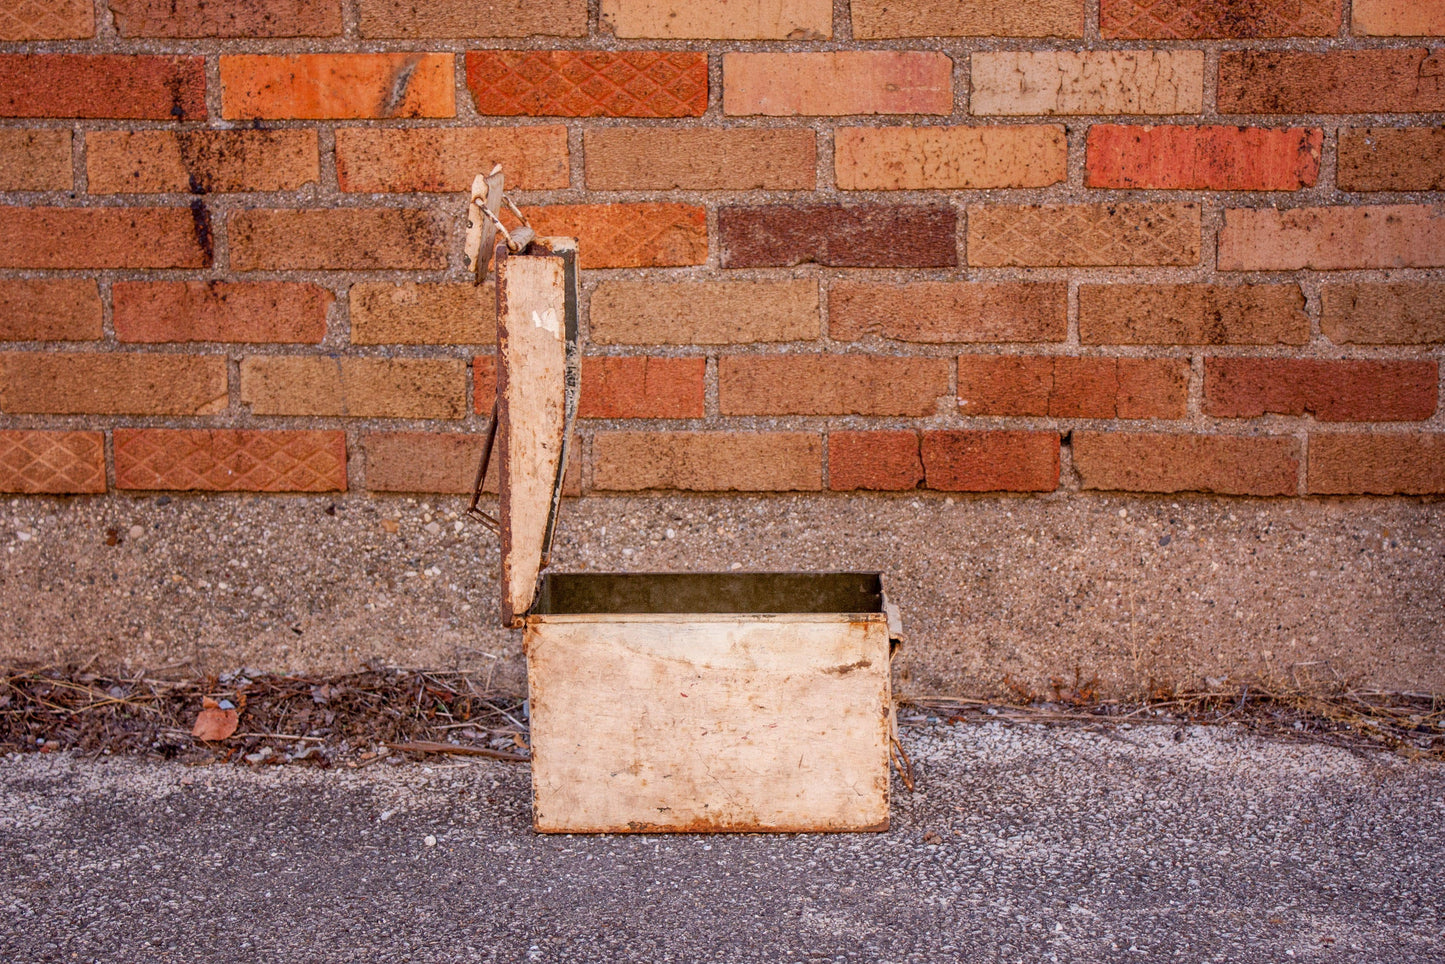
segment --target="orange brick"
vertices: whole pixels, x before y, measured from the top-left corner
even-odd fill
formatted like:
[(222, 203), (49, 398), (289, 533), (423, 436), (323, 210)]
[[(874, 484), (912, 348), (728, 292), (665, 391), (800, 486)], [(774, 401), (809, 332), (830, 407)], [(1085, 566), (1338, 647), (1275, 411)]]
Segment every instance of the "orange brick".
[(0, 129), (0, 191), (36, 191), (69, 190), (73, 184), (71, 149), (72, 136), (70, 131), (49, 129), (31, 130), (21, 129)]
[(1098, 188), (1274, 191), (1293, 191), (1316, 184), (1323, 141), (1323, 130), (1300, 128), (1277, 129), (1212, 126), (1140, 126), (1097, 124), (1088, 129), (1086, 186)]
[(524, 2), (479, 4), (470, 0), (429, 0), (425, 4), (411, 0), (360, 0), (359, 9), (361, 35), (368, 38), (459, 38), (544, 36), (555, 37), (584, 37), (587, 32), (587, 0), (528, 0)]
[(214, 355), (202, 356), (167, 354), (111, 353), (11, 353), (0, 353), (0, 411), (11, 414), (211, 415), (227, 408), (227, 383), (226, 358)]
[(926, 486), (934, 490), (977, 492), (1047, 492), (1057, 490), (1060, 474), (1060, 436), (1054, 432), (1016, 431), (962, 431), (947, 430), (922, 432), (921, 452)]
[(1437, 410), (1438, 362), (1421, 360), (1333, 360), (1262, 358), (1209, 358), (1205, 360), (1204, 412), (1217, 417), (1253, 418), (1268, 413), (1291, 415), (1311, 414), (1320, 421), (1408, 421), (1428, 419)]
[(843, 342), (873, 337), (925, 343), (1020, 342), (1061, 342), (1067, 338), (1067, 286), (1061, 283), (918, 282), (905, 284), (881, 284), (840, 282), (832, 284), (829, 294), (829, 337)]
[(84, 431), (36, 431), (0, 430), (0, 492), (30, 494), (104, 493), (107, 489), (103, 433)]
[(1342, 206), (1292, 209), (1226, 209), (1224, 225), (1219, 234), (1218, 267), (1222, 271), (1426, 267), (1445, 266), (1445, 208), (1427, 205), (1397, 205), (1365, 207)]
[(1009, 51), (973, 53), (971, 57), (971, 113), (979, 115), (1144, 114), (1196, 114), (1202, 110), (1204, 53), (1196, 50), (1147, 51)]
[(1201, 216), (1198, 204), (1117, 203), (1061, 205), (974, 205), (969, 208), (967, 252), (969, 264), (979, 266), (1116, 266), (1191, 265), (1199, 263), (1201, 240)]
[(1445, 65), (1427, 49), (1340, 50), (1317, 52), (1236, 50), (1220, 52), (1217, 101), (1220, 113), (1263, 114), (1421, 113), (1445, 110)]
[(357, 283), (350, 288), (351, 344), (445, 344), (476, 345), (495, 344), (496, 338), (495, 288), (490, 284), (478, 288), (471, 284)]
[(316, 131), (302, 130), (256, 131), (93, 131), (86, 134), (88, 191), (95, 194), (123, 193), (279, 191), (294, 190), (319, 180), (319, 157)]
[(1445, 128), (1348, 128), (1340, 130), (1337, 184), (1343, 191), (1435, 191), (1445, 189)]
[(1231, 495), (1277, 496), (1298, 494), (1299, 441), (1286, 437), (1074, 432), (1073, 439), (1073, 461), (1085, 489), (1166, 493), (1194, 491)]
[(1321, 331), (1336, 344), (1416, 344), (1429, 345), (1445, 343), (1445, 285), (1426, 283), (1362, 283), (1327, 284), (1322, 290)]
[(88, 279), (57, 279), (53, 280), (0, 280), (0, 341), (80, 341), (95, 340), (102, 337), (102, 305), (96, 281)]
[(605, 491), (632, 491), (658, 489), (701, 491), (819, 491), (822, 487), (822, 438), (815, 433), (751, 432), (597, 432), (592, 439), (593, 488)]
[(58, 54), (0, 54), (0, 117), (48, 117), (182, 121), (206, 119), (204, 59), (200, 57)]
[(224, 55), (220, 57), (223, 116), (229, 119), (333, 119), (451, 117), (455, 115), (454, 57), (447, 53), (349, 53), (281, 55)]
[(254, 356), (241, 362), (241, 400), (257, 415), (299, 415), (431, 419), (457, 419), (465, 415), (466, 362), (455, 359), (367, 358), (308, 355), (304, 356)]
[(616, 357), (587, 357), (582, 364), (579, 415), (584, 418), (614, 419), (635, 418), (673, 419), (703, 417), (706, 358)]
[(1352, 0), (1352, 32), (1357, 35), (1372, 36), (1445, 36), (1445, 4), (1438, 0)]
[(1173, 419), (1185, 417), (1188, 392), (1189, 363), (1184, 359), (1164, 359), (1033, 356), (961, 356), (958, 360), (958, 406), (963, 415), (1045, 416), (1068, 418)]
[(924, 477), (919, 434), (914, 431), (836, 431), (830, 433), (827, 440), (828, 452), (829, 488), (835, 491), (846, 491), (862, 489), (881, 491), (903, 491), (915, 489), (922, 485)]
[(241, 2), (216, 2), (212, 0), (108, 0), (119, 32), (123, 37), (154, 37), (187, 38), (221, 37), (236, 38), (335, 36), (342, 32), (341, 0), (245, 0)]
[(0, 207), (0, 267), (68, 269), (73, 268), (200, 268), (210, 266), (212, 253), (209, 215), (199, 202), (194, 207), (134, 208), (42, 208)]
[(771, 129), (677, 129), (614, 127), (585, 131), (586, 182), (589, 190), (812, 190), (815, 185), (816, 149), (813, 130)]
[(841, 128), (835, 132), (835, 167), (838, 187), (845, 190), (904, 190), (1012, 188), (1045, 187), (1065, 180), (1067, 173), (1067, 146), (1064, 128), (1058, 125), (1028, 125), (1024, 126)]
[(479, 414), (490, 414), (496, 400), (497, 384), (497, 368), (495, 355), (477, 355), (472, 361), (474, 410)]
[(444, 270), (447, 265), (448, 230), (441, 217), (430, 211), (404, 208), (342, 208), (313, 210), (265, 209), (234, 211), (228, 217), (231, 267), (238, 271), (267, 270), (360, 270), (397, 269)]
[(579, 243), (580, 259), (583, 268), (661, 267), (703, 264), (707, 256), (706, 210), (702, 207), (684, 204), (638, 203), (634, 204), (596, 204), (554, 205), (521, 209), (540, 236), (576, 237)]
[(591, 293), (589, 339), (596, 344), (664, 345), (702, 345), (811, 340), (819, 337), (821, 325), (817, 282), (806, 279), (778, 281), (714, 282), (658, 282), (604, 281)]
[(93, 0), (0, 0), (0, 41), (22, 41), (83, 39), (93, 37), (95, 33)]
[(892, 114), (947, 114), (953, 112), (952, 59), (938, 52), (869, 50), (802, 53), (724, 53), (723, 58), (723, 102), (725, 114), (778, 116)]
[(1255, 0), (1100, 0), (1100, 29), (1103, 37), (1113, 39), (1247, 39), (1304, 36), (1332, 37), (1338, 33), (1342, 18), (1341, 0), (1290, 0), (1286, 2), (1259, 2)]
[(567, 128), (557, 125), (500, 128), (340, 128), (335, 133), (338, 182), (344, 192), (468, 192), (475, 174), (489, 170), (497, 163), (504, 167), (507, 190), (541, 190), (566, 188), (569, 183)]
[(118, 489), (279, 492), (316, 492), (343, 491), (347, 488), (345, 432), (339, 431), (272, 431), (221, 429), (182, 430), (117, 428), (114, 433), (116, 484)]
[(1079, 335), (1081, 344), (1175, 345), (1242, 345), (1305, 344), (1309, 339), (1310, 328), (1303, 294), (1297, 284), (1211, 285), (1143, 285), (1109, 284), (1079, 286)]
[(1313, 494), (1431, 495), (1445, 493), (1445, 433), (1400, 433), (1380, 434), (1322, 433), (1309, 436), (1307, 491)]
[(474, 50), (466, 54), (466, 78), (479, 114), (508, 116), (635, 117), (675, 117), (702, 116), (708, 101), (707, 55), (701, 52), (521, 50)]
[(845, 354), (815, 354), (807, 355), (756, 355), (722, 356), (718, 368), (719, 411), (724, 415), (837, 415), (921, 416), (934, 414), (939, 398), (948, 394), (949, 373), (946, 359)]
[(823, 40), (832, 37), (832, 0), (602, 0), (600, 12), (602, 26), (620, 38), (754, 40)]
[(1078, 38), (1083, 36), (1085, 3), (1081, 0), (1034, 0), (1028, 3), (1002, 3), (995, 0), (850, 0), (854, 38), (875, 39), (906, 37), (978, 36), (983, 37), (1051, 37)]
[(314, 284), (275, 282), (242, 283), (197, 281), (193, 282), (117, 282), (112, 286), (113, 322), (117, 339), (123, 342), (261, 342), (318, 343), (325, 337), (327, 312), (335, 297), (329, 290)]

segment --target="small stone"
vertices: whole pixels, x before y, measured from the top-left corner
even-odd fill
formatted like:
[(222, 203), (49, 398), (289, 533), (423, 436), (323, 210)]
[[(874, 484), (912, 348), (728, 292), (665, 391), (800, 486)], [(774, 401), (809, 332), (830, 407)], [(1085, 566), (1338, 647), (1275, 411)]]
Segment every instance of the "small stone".
[(399, 523), (396, 519), (383, 518), (381, 521), (381, 526), (387, 533), (394, 534), (398, 532), (399, 528)]
[(19, 530), (16, 534), (19, 541), (24, 542), (30, 541), (33, 537), (33, 534), (26, 530)]
[(435, 847), (437, 843), (437, 838), (433, 835), (427, 835), (423, 842), (426, 847)]
[(426, 524), (424, 528), (427, 533), (434, 536), (441, 533), (441, 527), (436, 521), (431, 521)]
[(138, 525), (133, 525), (128, 529), (128, 534), (131, 539), (137, 539), (144, 535), (144, 530), (142, 526)]

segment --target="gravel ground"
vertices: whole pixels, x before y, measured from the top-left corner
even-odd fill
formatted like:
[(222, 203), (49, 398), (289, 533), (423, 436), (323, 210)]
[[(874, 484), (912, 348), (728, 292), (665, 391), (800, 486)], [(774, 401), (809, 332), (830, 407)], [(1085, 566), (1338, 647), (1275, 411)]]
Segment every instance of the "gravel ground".
[(895, 792), (893, 829), (884, 835), (539, 837), (529, 830), (527, 769), (504, 763), (378, 766), (353, 771), (176, 766), (54, 755), (9, 756), (0, 766), (0, 959), (20, 961), (871, 961), (1439, 961), (1445, 951), (1445, 768), (1386, 756), (1267, 741), (1224, 727), (1057, 728), (993, 724), (906, 728), (903, 737), (920, 772), (919, 793)]

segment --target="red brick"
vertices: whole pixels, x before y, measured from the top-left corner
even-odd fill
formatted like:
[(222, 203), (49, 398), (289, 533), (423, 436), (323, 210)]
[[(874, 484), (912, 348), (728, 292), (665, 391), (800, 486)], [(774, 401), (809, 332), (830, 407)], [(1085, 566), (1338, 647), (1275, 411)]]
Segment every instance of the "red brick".
[(1215, 126), (1140, 126), (1096, 124), (1088, 131), (1086, 186), (1096, 188), (1278, 191), (1293, 191), (1316, 184), (1323, 141), (1323, 130), (1300, 128), (1276, 129)]
[(0, 430), (0, 492), (30, 494), (104, 493), (107, 489), (103, 433), (84, 431), (38, 431)]
[(539, 235), (574, 237), (578, 239), (581, 263), (584, 269), (600, 268), (684, 266), (705, 263), (707, 255), (706, 208), (686, 204), (639, 203), (635, 204), (584, 204), (521, 208)]
[(68, 190), (73, 186), (72, 156), (72, 133), (66, 129), (0, 129), (0, 191), (35, 191)]
[(950, 267), (957, 264), (956, 211), (950, 206), (860, 205), (778, 205), (753, 207), (727, 206), (718, 209), (718, 227), (724, 268), (785, 267), (809, 262), (838, 267)]
[(0, 41), (22, 41), (84, 39), (95, 35), (94, 7), (93, 0), (0, 0)]
[(466, 78), (479, 114), (508, 116), (633, 117), (677, 117), (702, 116), (708, 100), (707, 54), (700, 52), (535, 50), (531, 51), (477, 50), (466, 53)]
[(497, 383), (497, 368), (495, 355), (479, 355), (474, 357), (472, 363), (474, 408), (478, 414), (490, 414), (496, 397)]
[(1264, 0), (1100, 0), (1100, 31), (1107, 39), (1246, 39), (1289, 37), (1331, 37), (1337, 35), (1342, 19), (1341, 0)]
[(822, 487), (822, 437), (813, 433), (758, 432), (597, 432), (592, 439), (593, 488), (605, 491), (634, 491), (654, 489), (701, 491), (819, 491)]
[(1445, 433), (1407, 433), (1373, 434), (1332, 433), (1310, 435), (1306, 490), (1312, 494), (1428, 495), (1445, 493)]
[(1086, 490), (1103, 490), (1168, 493), (1194, 491), (1231, 495), (1277, 496), (1298, 494), (1299, 441), (1288, 437), (1074, 432), (1073, 437), (1073, 463)]
[(0, 411), (10, 414), (210, 415), (224, 411), (228, 405), (226, 357), (213, 355), (203, 356), (168, 354), (110, 353), (10, 353), (0, 353)]
[(1321, 331), (1336, 344), (1420, 344), (1431, 345), (1445, 343), (1445, 285), (1420, 282), (1376, 283), (1361, 282), (1325, 285), (1322, 290)]
[(1060, 283), (917, 282), (905, 284), (879, 284), (836, 281), (829, 290), (829, 338), (840, 341), (854, 341), (872, 337), (922, 343), (1031, 342), (1061, 342), (1067, 338), (1067, 285)]
[(0, 207), (0, 267), (68, 269), (72, 268), (202, 268), (211, 265), (211, 239), (209, 214), (198, 201), (193, 207), (135, 208), (38, 208)]
[(339, 431), (275, 431), (220, 429), (182, 430), (117, 428), (114, 433), (116, 484), (118, 489), (279, 492), (316, 492), (343, 491), (347, 488), (345, 432)]
[(1348, 128), (1340, 130), (1337, 184), (1343, 191), (1445, 191), (1445, 127), (1426, 128)]
[(1115, 203), (1109, 204), (1039, 205), (972, 205), (968, 211), (967, 263), (979, 266), (1141, 266), (1198, 264), (1201, 246), (1201, 216), (1198, 204)]
[(496, 342), (495, 289), (490, 283), (480, 287), (470, 284), (358, 283), (351, 286), (349, 297), (352, 344), (433, 344), (488, 345)]
[(872, 127), (840, 128), (835, 131), (835, 168), (838, 187), (844, 190), (895, 190), (1016, 188), (1045, 187), (1064, 181), (1067, 175), (1067, 145), (1064, 126), (1031, 124), (976, 127)]
[(1426, 205), (1397, 205), (1362, 207), (1344, 206), (1290, 209), (1225, 209), (1224, 225), (1219, 234), (1218, 267), (1222, 271), (1426, 267), (1445, 266), (1445, 207)]
[(567, 130), (561, 125), (500, 128), (340, 128), (335, 132), (337, 173), (341, 190), (351, 192), (467, 192), (477, 173), (490, 170), (496, 163), (504, 167), (507, 190), (542, 190), (566, 188), (569, 183)]
[(91, 194), (188, 192), (195, 193), (295, 190), (320, 179), (317, 132), (298, 130), (264, 131), (143, 131), (91, 131), (86, 136), (88, 190)]
[(233, 211), (228, 218), (231, 268), (238, 271), (267, 270), (364, 270), (397, 269), (440, 270), (447, 268), (447, 227), (436, 213), (425, 210), (402, 208), (341, 208), (313, 210), (265, 209)]
[(124, 342), (318, 343), (325, 337), (327, 313), (335, 297), (330, 290), (314, 284), (277, 282), (238, 283), (217, 281), (197, 282), (116, 282), (112, 287), (113, 323), (117, 340)]
[(424, 4), (412, 0), (359, 0), (360, 35), (369, 38), (458, 38), (552, 36), (584, 37), (587, 32), (587, 0), (516, 0), (504, 3), (478, 3), (473, 0), (428, 0)]
[(341, 0), (185, 0), (108, 0), (119, 32), (124, 37), (204, 38), (209, 37), (248, 38), (334, 36), (342, 33)]
[(90, 279), (57, 279), (53, 280), (0, 280), (0, 341), (86, 341), (102, 338), (102, 306), (97, 283)]
[(585, 131), (586, 184), (589, 190), (813, 190), (816, 178), (816, 139), (813, 130), (771, 129), (677, 129), (614, 127)]
[(704, 412), (704, 381), (707, 363), (705, 358), (613, 357), (587, 357), (582, 363), (579, 415), (584, 418), (614, 419), (637, 418), (671, 419), (703, 417)]
[(1214, 344), (1266, 345), (1279, 344), (1303, 345), (1309, 340), (1310, 328), (1303, 294), (1297, 284), (1210, 285), (1198, 284), (1166, 285), (1111, 284), (1079, 286), (1079, 335), (1081, 344), (1175, 345)]
[(725, 114), (778, 116), (896, 114), (949, 114), (953, 111), (952, 60), (943, 53), (925, 51), (864, 50), (797, 53), (724, 53), (723, 58), (723, 104)]
[(825, 40), (832, 36), (832, 0), (725, 0), (721, 3), (686, 0), (602, 0), (600, 11), (602, 28), (624, 38), (754, 40)]
[(465, 392), (466, 363), (458, 359), (309, 356), (252, 356), (241, 360), (241, 400), (255, 415), (313, 415), (318, 416), (429, 419), (458, 419), (466, 415)]
[(834, 431), (827, 436), (829, 488), (836, 491), (858, 490), (903, 491), (919, 488), (924, 480), (919, 432), (904, 431)]
[(850, 5), (854, 37), (858, 39), (878, 39), (904, 37), (928, 38), (949, 36), (1010, 37), (1050, 37), (1079, 38), (1083, 36), (1085, 3), (1081, 0), (1033, 0), (1027, 3), (1000, 2), (996, 0), (851, 0)]
[(719, 408), (722, 415), (836, 415), (925, 416), (936, 412), (938, 399), (948, 393), (949, 372), (946, 359), (845, 354), (814, 354), (806, 355), (752, 355), (722, 356), (718, 365)]
[(976, 492), (1010, 491), (1015, 492), (1053, 492), (1058, 486), (1060, 471), (1060, 436), (1054, 432), (1016, 431), (944, 431), (923, 431), (921, 450), (927, 488), (936, 490)]
[(1219, 417), (1253, 418), (1269, 413), (1289, 415), (1311, 414), (1320, 421), (1349, 421), (1424, 420), (1437, 410), (1438, 361), (1366, 360), (1331, 360), (1215, 357), (1205, 360), (1204, 413)]
[(182, 121), (206, 119), (204, 60), (200, 57), (57, 54), (0, 54), (0, 117), (48, 117)]
[(1217, 101), (1220, 113), (1264, 114), (1416, 113), (1445, 111), (1445, 60), (1424, 48), (1414, 49), (1339, 50), (1326, 52), (1262, 51), (1225, 51), (1220, 54)]
[(958, 358), (958, 406), (964, 415), (1046, 416), (1067, 418), (1176, 419), (1186, 415), (1189, 369), (1187, 359), (1166, 359), (985, 355)]
[(451, 117), (455, 115), (454, 57), (447, 53), (337, 53), (282, 55), (221, 55), (222, 115), (229, 119), (333, 119)]
[(1445, 36), (1445, 5), (1438, 0), (1352, 0), (1352, 33), (1363, 36)]

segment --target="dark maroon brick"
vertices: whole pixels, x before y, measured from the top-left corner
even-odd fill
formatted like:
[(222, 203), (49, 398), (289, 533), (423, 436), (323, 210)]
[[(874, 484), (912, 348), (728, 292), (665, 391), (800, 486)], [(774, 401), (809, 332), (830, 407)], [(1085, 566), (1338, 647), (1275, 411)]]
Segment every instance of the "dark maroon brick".
[(719, 208), (719, 228), (723, 268), (791, 266), (810, 262), (837, 267), (945, 267), (957, 265), (955, 210), (951, 206), (835, 205), (781, 205), (748, 207), (740, 206)]

